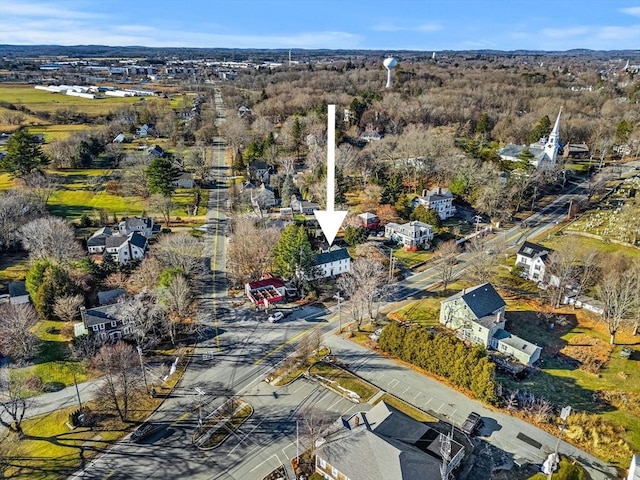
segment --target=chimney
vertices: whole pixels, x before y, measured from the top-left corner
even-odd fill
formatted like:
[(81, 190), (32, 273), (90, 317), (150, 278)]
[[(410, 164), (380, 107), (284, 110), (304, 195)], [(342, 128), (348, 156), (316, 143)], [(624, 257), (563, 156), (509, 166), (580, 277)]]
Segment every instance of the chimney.
[(359, 426), (360, 420), (360, 419), (359, 415), (356, 415), (355, 420), (355, 427)]
[(442, 190), (440, 186), (437, 186), (437, 193), (439, 196), (442, 192)]
[(501, 310), (499, 311), (498, 312), (496, 318), (496, 324), (501, 322), (503, 314)]
[(86, 323), (86, 308), (83, 306), (81, 306), (80, 309), (81, 318), (84, 323)]
[(422, 196), (425, 197), (427, 192), (426, 188), (425, 190), (424, 188), (422, 191)]

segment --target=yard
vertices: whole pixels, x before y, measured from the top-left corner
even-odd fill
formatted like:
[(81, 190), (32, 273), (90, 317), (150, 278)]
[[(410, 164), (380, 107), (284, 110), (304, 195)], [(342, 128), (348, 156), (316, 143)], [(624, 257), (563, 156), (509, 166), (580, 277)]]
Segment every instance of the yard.
[(310, 373), (321, 376), (335, 386), (339, 386), (347, 390), (354, 392), (359, 395), (361, 402), (365, 402), (377, 392), (377, 388), (355, 376), (346, 370), (325, 362), (319, 362), (310, 367)]

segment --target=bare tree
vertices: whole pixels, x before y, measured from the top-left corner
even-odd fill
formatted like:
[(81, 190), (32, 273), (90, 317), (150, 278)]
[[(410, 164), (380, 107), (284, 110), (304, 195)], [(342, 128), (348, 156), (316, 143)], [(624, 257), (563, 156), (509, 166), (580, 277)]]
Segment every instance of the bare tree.
[(454, 279), (455, 271), (455, 266), (457, 263), (457, 256), (459, 252), (458, 246), (454, 240), (450, 240), (439, 245), (434, 254), (434, 260), (437, 262), (436, 267), (439, 272), (441, 281), (443, 286), (443, 291), (445, 291), (450, 282)]
[(53, 311), (57, 317), (64, 321), (72, 321), (77, 317), (80, 311), (80, 307), (84, 304), (84, 299), (82, 295), (72, 295), (70, 296), (63, 296), (56, 299)]
[(18, 242), (20, 237), (19, 228), (30, 221), (45, 214), (46, 210), (45, 205), (40, 199), (31, 193), (27, 193), (16, 190), (10, 190), (0, 193), (0, 250), (5, 248), (12, 247)]
[(318, 441), (329, 434), (329, 429), (332, 423), (331, 419), (324, 410), (310, 406), (305, 406), (299, 410), (299, 426), (301, 442), (305, 450), (309, 450), (313, 456)]
[(189, 167), (193, 169), (195, 173), (202, 181), (203, 183), (207, 183), (210, 175), (211, 163), (207, 159), (207, 151), (206, 147), (193, 147), (188, 153), (186, 157), (186, 162)]
[(41, 343), (40, 339), (33, 334), (31, 330), (39, 320), (37, 313), (31, 304), (15, 304), (8, 303), (0, 306), (0, 352), (4, 355), (11, 357), (17, 363), (21, 363), (36, 356), (39, 347)]
[(154, 208), (161, 212), (166, 228), (170, 226), (170, 217), (171, 211), (174, 207), (175, 203), (172, 196), (170, 195), (155, 194), (150, 197), (150, 205)]
[(280, 237), (280, 233), (276, 228), (262, 226), (252, 217), (241, 217), (234, 223), (233, 230), (230, 236), (231, 240), (228, 247), (227, 256), (227, 269), (230, 279), (234, 285), (243, 285), (248, 282), (260, 280), (272, 264), (272, 255), (275, 247)]
[(127, 290), (133, 293), (138, 293), (145, 290), (152, 290), (157, 286), (163, 266), (158, 259), (153, 256), (145, 257), (141, 263), (129, 277), (126, 286)]
[(53, 193), (59, 188), (60, 184), (57, 176), (42, 172), (34, 172), (21, 179), (27, 189), (33, 193), (42, 203), (46, 204)]
[[(11, 376), (8, 368), (0, 370), (0, 424), (6, 428), (14, 432), (20, 437), (23, 435), (22, 424), (26, 413), (32, 402), (26, 394), (25, 382), (25, 378), (17, 375)], [(9, 417), (8, 420), (3, 414)]]
[(122, 191), (127, 195), (138, 197), (145, 201), (151, 196), (148, 186), (147, 175), (147, 168), (149, 164), (149, 160), (147, 156), (140, 154), (134, 154), (126, 157), (121, 163), (123, 173), (122, 182)]
[(62, 219), (53, 217), (44, 217), (32, 221), (20, 228), (20, 238), (24, 248), (28, 251), (30, 256), (33, 260), (38, 259), (50, 259), (60, 263), (78, 258), (83, 255), (83, 251), (80, 245), (75, 238), (75, 233), (73, 229), (67, 222)]
[(488, 247), (485, 239), (479, 235), (467, 242), (466, 250), (472, 255), (468, 261), (470, 276), (478, 283), (484, 283), (489, 281), (493, 270), (499, 262), (499, 255), (500, 253)]
[(359, 330), (366, 315), (369, 320), (376, 319), (380, 303), (383, 299), (387, 285), (387, 272), (382, 262), (371, 258), (361, 257), (352, 262), (350, 271), (340, 277), (338, 281), (339, 288), (350, 300), (348, 308), (356, 323)]
[[(640, 288), (636, 288), (634, 291), (634, 319), (633, 334), (634, 336), (638, 335), (638, 331), (640, 327)], [(635, 278), (635, 284), (640, 286), (640, 261), (636, 258), (633, 263), (632, 271)]]
[(201, 240), (187, 233), (177, 233), (175, 234), (161, 236), (154, 248), (154, 256), (163, 266), (171, 268), (178, 268), (193, 282), (204, 270), (203, 245)]
[(624, 322), (629, 320), (634, 304), (636, 292), (638, 285), (636, 282), (636, 275), (632, 268), (623, 262), (613, 262), (608, 264), (610, 268), (597, 285), (596, 290), (599, 298), (603, 303), (603, 309), (602, 320), (607, 327), (610, 337), (610, 343), (615, 345), (615, 336), (618, 331)]
[(112, 344), (105, 344), (97, 353), (93, 363), (97, 369), (103, 373), (101, 394), (105, 403), (116, 411), (122, 421), (127, 421), (130, 406), (136, 390), (140, 385), (137, 367), (138, 361), (138, 356), (134, 348), (122, 341)]
[(568, 244), (564, 244), (548, 255), (548, 259), (545, 270), (545, 276), (547, 277), (548, 289), (551, 304), (556, 308), (560, 307), (565, 291), (569, 284), (575, 280), (577, 273), (577, 259), (568, 248)]

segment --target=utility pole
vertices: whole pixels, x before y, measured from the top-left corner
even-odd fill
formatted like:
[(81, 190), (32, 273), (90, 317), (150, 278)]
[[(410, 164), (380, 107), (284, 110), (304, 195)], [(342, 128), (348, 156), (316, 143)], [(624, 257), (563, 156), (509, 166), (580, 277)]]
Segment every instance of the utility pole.
[(388, 284), (391, 284), (393, 279), (393, 274), (395, 262), (395, 258), (393, 256), (393, 248), (390, 249), (389, 262), (389, 267)]
[(549, 469), (547, 477), (547, 480), (552, 480), (553, 474), (555, 468), (554, 467), (559, 464), (558, 452), (562, 434), (564, 430), (566, 425), (566, 421), (571, 412), (571, 406), (567, 406), (562, 408), (560, 416), (562, 423), (559, 428), (559, 432), (552, 459), (548, 467)]
[(342, 323), (341, 306), (341, 302), (342, 298), (340, 295), (340, 293), (338, 293), (333, 297), (338, 300), (339, 319), (339, 333), (342, 333)]
[(149, 393), (149, 389), (146, 376), (146, 371), (145, 373), (143, 358), (142, 353), (142, 349), (138, 344), (137, 348), (136, 346), (139, 357), (140, 365), (142, 373), (145, 386), (147, 393)]

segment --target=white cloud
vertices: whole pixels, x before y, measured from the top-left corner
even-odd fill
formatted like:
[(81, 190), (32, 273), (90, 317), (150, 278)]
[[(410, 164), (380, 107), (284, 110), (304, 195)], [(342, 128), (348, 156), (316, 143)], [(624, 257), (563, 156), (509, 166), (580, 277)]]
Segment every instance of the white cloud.
[(71, 18), (80, 19), (86, 19), (103, 17), (102, 15), (94, 13), (79, 11), (62, 7), (57, 4), (22, 2), (18, 2), (10, 0), (3, 0), (0, 8), (0, 12), (3, 17), (10, 16), (25, 18), (41, 17), (67, 19)]
[(626, 14), (634, 16), (640, 17), (640, 6), (635, 6), (637, 7), (629, 7), (621, 9), (619, 11)]
[(432, 24), (425, 24), (421, 25), (416, 28), (417, 31), (426, 32), (432, 32), (439, 31), (443, 29), (443, 26), (439, 24), (435, 24), (431, 23)]

